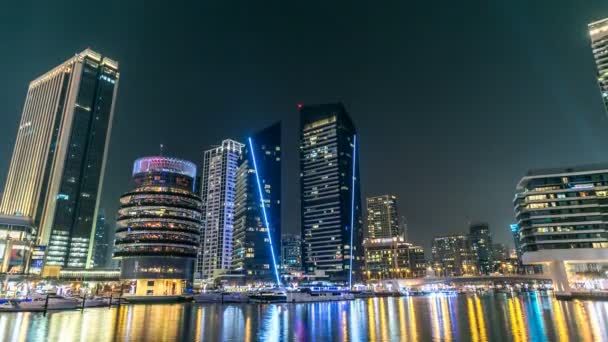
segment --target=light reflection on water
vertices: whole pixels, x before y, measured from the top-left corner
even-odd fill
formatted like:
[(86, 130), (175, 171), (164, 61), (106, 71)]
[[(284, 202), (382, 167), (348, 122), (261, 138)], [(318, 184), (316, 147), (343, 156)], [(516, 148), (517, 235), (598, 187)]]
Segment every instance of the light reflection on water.
[(101, 308), (49, 313), (46, 317), (38, 313), (0, 313), (0, 341), (182, 341), (269, 341), (292, 340), (343, 341), (383, 341), (396, 340), (419, 341), (437, 340), (448, 341), (569, 341), (595, 341), (608, 340), (608, 302), (575, 301), (569, 302), (558, 301), (553, 298), (532, 294), (519, 297), (496, 295), (475, 296), (471, 295), (359, 299), (351, 302), (300, 304), (249, 305), (190, 304), (123, 306), (119, 308)]

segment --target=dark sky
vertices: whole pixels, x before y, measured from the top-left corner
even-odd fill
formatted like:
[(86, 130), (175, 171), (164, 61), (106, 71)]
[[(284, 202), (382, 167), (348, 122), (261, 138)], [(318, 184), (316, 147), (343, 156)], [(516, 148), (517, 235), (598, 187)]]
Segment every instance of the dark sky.
[(114, 216), (119, 196), (129, 188), (132, 161), (139, 156), (156, 154), (160, 143), (167, 145), (167, 153), (201, 163), (203, 150), (227, 137), (238, 139), (277, 120), (284, 120), (285, 201), (284, 231), (298, 231), (298, 203), (294, 200), (298, 182), (297, 103), (344, 102), (360, 131), (362, 195), (393, 193), (399, 196), (401, 209), (408, 219), (411, 239), (428, 247), (433, 235), (465, 231), (469, 220), (488, 220), (496, 241), (512, 244), (507, 225), (514, 220), (512, 206), (515, 184), (528, 169), (600, 162), (608, 160), (608, 119), (601, 106), (586, 24), (608, 16), (608, 0), (422, 1), (197, 1), (193, 3), (107, 0), (102, 2), (12, 1), (3, 5), (0, 16), (0, 187), (4, 182), (29, 81), (88, 46), (120, 62), (121, 76), (102, 202), (110, 217)]

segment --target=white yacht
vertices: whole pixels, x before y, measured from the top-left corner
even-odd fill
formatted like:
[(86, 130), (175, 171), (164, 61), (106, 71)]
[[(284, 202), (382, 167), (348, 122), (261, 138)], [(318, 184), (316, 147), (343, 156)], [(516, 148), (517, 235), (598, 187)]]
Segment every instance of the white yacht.
[[(49, 296), (48, 301), (47, 310), (60, 310), (75, 309), (80, 307), (81, 303), (79, 300), (72, 298), (68, 298), (57, 296)], [(40, 311), (44, 310), (46, 301), (46, 296), (38, 296), (19, 301), (15, 304), (16, 308), (20, 311)]]
[(318, 302), (325, 301), (340, 301), (353, 300), (355, 297), (353, 293), (347, 291), (335, 290), (320, 289), (310, 288), (303, 288), (299, 290), (291, 292), (286, 292), (286, 301), (289, 303)]

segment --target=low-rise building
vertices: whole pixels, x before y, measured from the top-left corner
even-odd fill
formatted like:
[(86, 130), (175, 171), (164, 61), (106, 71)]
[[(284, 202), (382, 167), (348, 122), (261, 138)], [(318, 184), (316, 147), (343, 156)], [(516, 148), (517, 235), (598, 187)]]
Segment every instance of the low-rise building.
[(399, 278), (422, 277), (425, 273), (425, 262), (424, 251), (422, 247), (413, 245), (407, 242), (401, 237), (396, 237), (392, 238), (368, 239), (363, 240), (363, 245), (365, 256), (365, 267), (364, 272), (366, 279), (378, 279)]

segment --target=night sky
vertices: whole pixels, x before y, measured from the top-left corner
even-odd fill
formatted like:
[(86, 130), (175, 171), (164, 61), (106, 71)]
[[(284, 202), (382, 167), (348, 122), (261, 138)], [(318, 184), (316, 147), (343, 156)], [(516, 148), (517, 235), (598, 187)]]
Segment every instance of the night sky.
[(129, 189), (132, 161), (138, 157), (157, 154), (163, 142), (167, 154), (201, 163), (203, 150), (227, 137), (239, 139), (278, 120), (284, 121), (284, 232), (299, 232), (298, 175), (298, 103), (343, 102), (359, 128), (362, 196), (393, 193), (399, 196), (401, 210), (408, 220), (411, 240), (428, 248), (433, 235), (465, 231), (470, 220), (489, 221), (495, 240), (512, 245), (508, 224), (514, 221), (512, 202), (516, 182), (531, 168), (564, 166), (608, 161), (608, 118), (602, 107), (586, 24), (608, 16), (608, 0), (422, 1), (411, 4), (404, 1), (200, 1), (190, 4), (167, 0), (154, 6), (150, 1), (48, 2), (13, 1), (2, 6), (0, 19), (0, 188), (4, 184), (29, 81), (89, 46), (120, 63), (121, 75), (101, 205), (112, 221), (121, 194)]

